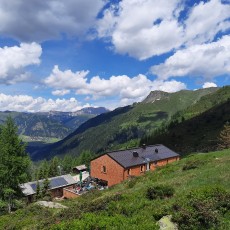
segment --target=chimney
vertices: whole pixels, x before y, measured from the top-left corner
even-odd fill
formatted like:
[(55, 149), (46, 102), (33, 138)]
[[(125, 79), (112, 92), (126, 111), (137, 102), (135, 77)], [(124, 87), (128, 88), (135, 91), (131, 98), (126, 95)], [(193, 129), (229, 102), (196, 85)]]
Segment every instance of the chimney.
[(146, 144), (142, 144), (142, 148), (145, 149), (146, 149)]
[(156, 147), (155, 152), (156, 153), (158, 153), (158, 149)]
[(139, 155), (137, 151), (133, 151), (133, 157), (139, 157)]

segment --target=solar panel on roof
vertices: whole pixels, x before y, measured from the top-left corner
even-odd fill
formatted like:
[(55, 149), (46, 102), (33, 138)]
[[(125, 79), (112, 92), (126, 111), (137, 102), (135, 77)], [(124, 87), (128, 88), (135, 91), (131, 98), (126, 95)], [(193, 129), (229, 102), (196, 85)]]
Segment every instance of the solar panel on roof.
[(51, 179), (50, 184), (50, 188), (58, 187), (68, 185), (68, 183), (64, 178), (60, 177), (61, 178), (57, 178)]
[[(61, 178), (54, 178), (48, 181), (50, 182), (49, 184), (49, 188), (51, 189), (57, 187), (68, 185), (68, 183), (64, 178), (60, 177)], [(35, 193), (37, 188), (37, 183), (37, 182), (30, 185), (34, 191)], [(39, 184), (41, 188), (43, 185), (43, 183), (41, 182)]]
[[(34, 183), (30, 185), (35, 192), (36, 192), (37, 187), (37, 183)], [(41, 185), (41, 184), (40, 183), (40, 185)]]

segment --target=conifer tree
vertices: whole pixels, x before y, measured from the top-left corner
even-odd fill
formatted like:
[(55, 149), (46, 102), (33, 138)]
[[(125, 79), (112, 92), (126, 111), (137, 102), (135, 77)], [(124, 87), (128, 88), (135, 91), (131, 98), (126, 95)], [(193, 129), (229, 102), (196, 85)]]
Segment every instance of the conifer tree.
[(40, 197), (41, 199), (41, 190), (39, 181), (37, 181), (36, 188), (36, 199), (37, 201)]
[[(20, 196), (21, 192), (19, 185), (27, 181), (29, 172), (30, 159), (25, 151), (25, 146), (22, 142), (18, 136), (17, 132), (17, 128), (12, 118), (8, 117), (0, 133), (0, 199), (7, 201), (9, 201), (7, 205), (11, 205), (14, 196)], [(11, 207), (9, 207), (10, 212)]]
[(42, 192), (42, 198), (46, 198), (46, 199), (50, 200), (51, 197), (49, 191), (50, 185), (50, 183), (47, 176), (43, 181)]
[(226, 149), (230, 148), (230, 124), (228, 121), (224, 126), (222, 131), (220, 133), (219, 138), (219, 142), (218, 147), (220, 150), (225, 149)]
[(83, 151), (79, 157), (79, 162), (80, 164), (84, 164), (88, 167), (89, 167), (91, 159), (94, 157), (93, 153), (92, 153), (89, 151)]
[(58, 167), (59, 163), (59, 161), (57, 157), (55, 157), (51, 160), (49, 170), (49, 177), (53, 177), (59, 175)]

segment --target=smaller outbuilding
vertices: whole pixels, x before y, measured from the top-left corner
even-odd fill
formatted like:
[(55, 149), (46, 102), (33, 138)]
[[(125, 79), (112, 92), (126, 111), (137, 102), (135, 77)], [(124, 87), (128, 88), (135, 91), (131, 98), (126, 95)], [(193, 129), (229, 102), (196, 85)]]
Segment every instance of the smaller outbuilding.
[(141, 175), (147, 171), (151, 170), (155, 170), (157, 167), (162, 166), (175, 161), (179, 160), (179, 154), (160, 144), (156, 145), (147, 146), (143, 145), (142, 147), (130, 149), (115, 151), (106, 153), (95, 158), (91, 161), (90, 166), (91, 171), (90, 176), (101, 180), (105, 182), (109, 186), (115, 185), (132, 176), (137, 176)]
[[(63, 197), (63, 194), (64, 194), (63, 189), (65, 188), (72, 189), (76, 186), (77, 182), (77, 181), (73, 180), (75, 179), (69, 174), (65, 175), (63, 175), (55, 177), (49, 178), (48, 177), (49, 183), (49, 190), (52, 198)], [(38, 181), (28, 182), (20, 185), (21, 190), (23, 194), (27, 197), (28, 202), (32, 202), (36, 193), (37, 189), (37, 183), (39, 183), (40, 188), (42, 188), (44, 180), (40, 180)], [(65, 198), (70, 198), (68, 197), (64, 197)]]
[(86, 165), (80, 165), (72, 168), (72, 172), (76, 174), (80, 174), (80, 172), (85, 172), (87, 169)]

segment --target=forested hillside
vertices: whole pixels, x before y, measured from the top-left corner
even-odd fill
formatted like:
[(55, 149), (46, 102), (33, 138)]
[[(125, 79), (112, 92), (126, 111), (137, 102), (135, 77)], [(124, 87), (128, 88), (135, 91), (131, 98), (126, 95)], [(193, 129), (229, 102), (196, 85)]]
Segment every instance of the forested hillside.
[(164, 126), (154, 132), (153, 133), (142, 138), (141, 143), (152, 144), (161, 143), (178, 151), (182, 153), (186, 153), (199, 151), (203, 151), (208, 152), (217, 149), (218, 139), (219, 134), (223, 127), (226, 122), (230, 122), (230, 87), (226, 86), (216, 92), (203, 97), (195, 104), (183, 111), (181, 111), (174, 115), (171, 120)]
[(61, 141), (48, 146), (32, 153), (33, 159), (51, 158), (55, 155), (63, 155), (67, 154), (78, 155), (85, 150), (89, 150), (96, 153), (102, 152), (109, 149), (114, 149), (118, 148), (131, 147), (139, 144), (139, 141), (144, 135), (152, 133), (152, 131), (160, 126), (164, 122), (171, 118), (176, 112), (183, 110), (189, 106), (194, 104), (203, 96), (216, 91), (218, 88), (209, 88), (193, 91), (185, 90), (175, 93), (153, 92), (141, 103), (136, 103), (130, 106), (123, 107), (107, 113), (98, 116), (89, 120), (83, 124), (74, 132)]

